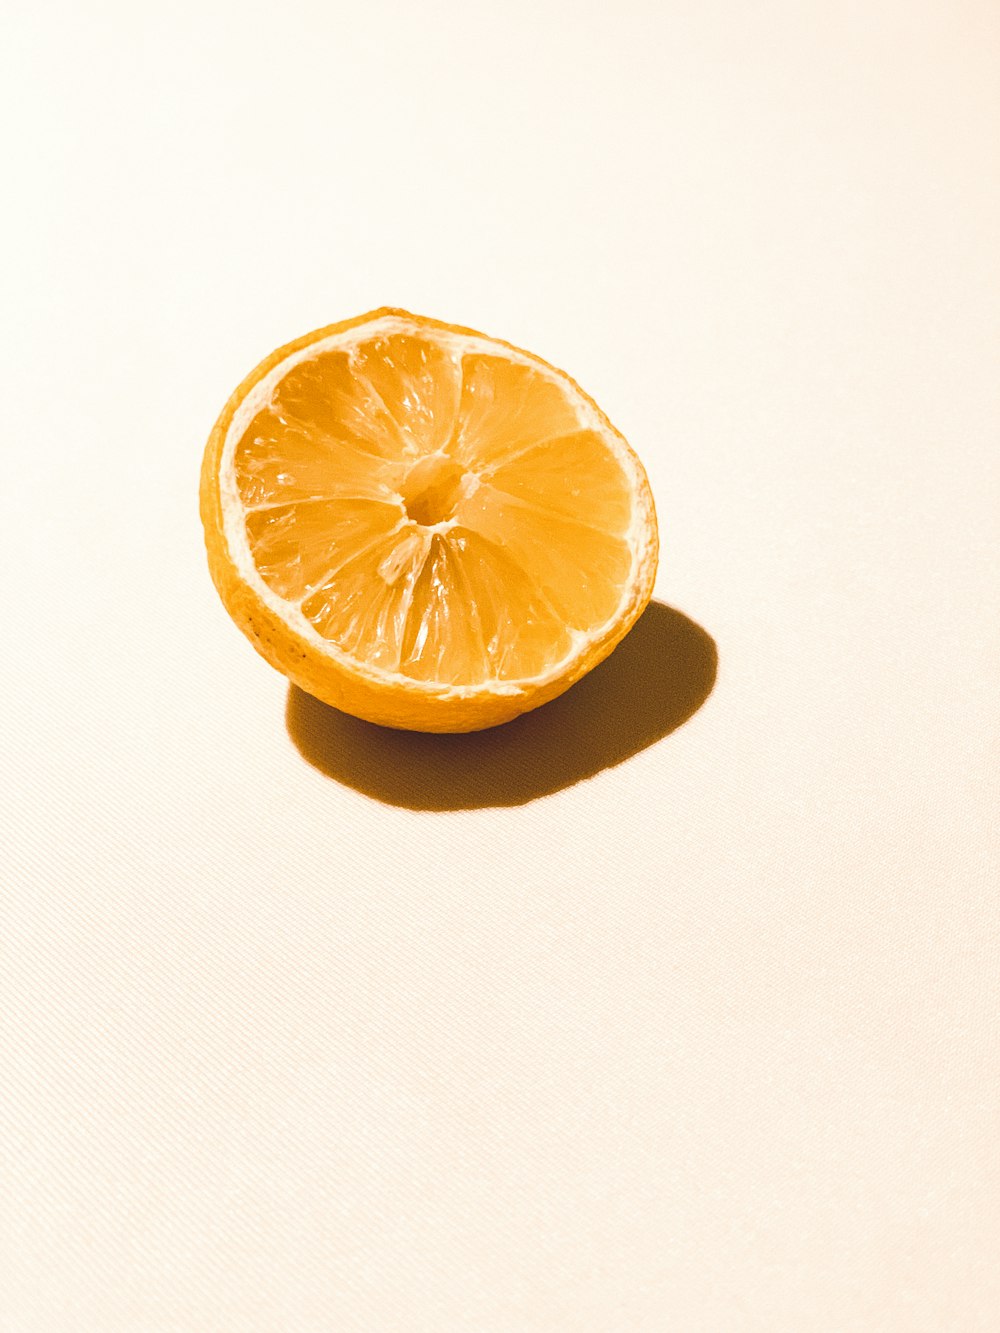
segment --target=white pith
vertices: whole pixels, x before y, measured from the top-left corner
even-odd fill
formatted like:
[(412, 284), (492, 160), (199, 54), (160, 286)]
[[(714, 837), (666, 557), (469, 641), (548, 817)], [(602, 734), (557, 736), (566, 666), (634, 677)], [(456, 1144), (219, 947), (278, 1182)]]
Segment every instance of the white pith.
[[(224, 533), (230, 557), (243, 583), (286, 625), (321, 654), (363, 679), (442, 699), (486, 694), (512, 698), (566, 676), (576, 661), (626, 617), (647, 588), (651, 563), (655, 558), (655, 520), (644, 472), (630, 448), (588, 399), (565, 377), (529, 354), (484, 337), (441, 329), (392, 313), (317, 340), (287, 355), (255, 384), (236, 409), (225, 436), (219, 466), (219, 487)], [(616, 611), (595, 629), (571, 631), (571, 649), (542, 674), (515, 680), (489, 680), (471, 685), (416, 680), (400, 672), (373, 666), (348, 654), (318, 632), (299, 607), (276, 594), (258, 573), (247, 537), (244, 506), (237, 486), (234, 462), (237, 445), (256, 414), (271, 402), (275, 388), (294, 366), (331, 350), (347, 351), (377, 336), (406, 333), (435, 343), (450, 355), (460, 373), (464, 354), (494, 355), (525, 366), (556, 385), (571, 404), (582, 428), (600, 434), (632, 482), (633, 511), (631, 525), (623, 537), (630, 547), (633, 562)], [(424, 529), (429, 532), (449, 528), (453, 520)]]

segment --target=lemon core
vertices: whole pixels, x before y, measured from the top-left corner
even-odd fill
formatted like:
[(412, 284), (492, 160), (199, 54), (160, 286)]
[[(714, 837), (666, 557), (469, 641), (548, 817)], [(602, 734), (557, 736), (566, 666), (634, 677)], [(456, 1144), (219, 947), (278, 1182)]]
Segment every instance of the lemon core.
[(454, 518), (460, 500), (472, 493), (478, 480), (460, 464), (443, 453), (438, 452), (420, 459), (411, 466), (403, 482), (400, 493), (409, 519), (423, 526), (434, 526)]

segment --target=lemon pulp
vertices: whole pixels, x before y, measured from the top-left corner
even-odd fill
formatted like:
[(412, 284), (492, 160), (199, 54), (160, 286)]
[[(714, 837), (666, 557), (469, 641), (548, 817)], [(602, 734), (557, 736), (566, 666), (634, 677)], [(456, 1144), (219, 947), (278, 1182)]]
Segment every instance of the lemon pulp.
[(232, 465), (251, 557), (264, 583), (282, 600), (297, 607), (319, 636), (360, 663), (421, 682), (469, 685), (537, 677), (571, 653), (575, 642), (615, 615), (632, 568), (633, 483), (599, 431), (590, 428), (563, 387), (540, 369), (503, 356), (463, 350), (425, 335), (403, 332), (381, 334), (299, 360), (277, 381), (236, 441)]

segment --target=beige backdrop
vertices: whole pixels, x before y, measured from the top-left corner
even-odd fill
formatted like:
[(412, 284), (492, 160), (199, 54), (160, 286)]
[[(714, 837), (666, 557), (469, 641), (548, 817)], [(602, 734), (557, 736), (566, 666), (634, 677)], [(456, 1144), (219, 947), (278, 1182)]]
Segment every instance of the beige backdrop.
[[(906, 1333), (1000, 1329), (998, 725), (1000, 474), (1000, 11), (992, 0), (427, 3), (25, 3), (8, 10), (0, 82), (5, 159), (3, 318), (3, 893), (0, 1328), (11, 1333)], [(230, 388), (275, 344), (381, 303), (399, 304), (519, 342), (569, 370), (602, 404), (647, 462), (664, 529), (659, 603), (600, 674), (538, 717), (466, 742), (402, 738), (344, 721), (287, 690), (225, 618), (205, 570), (195, 497), (201, 445)]]

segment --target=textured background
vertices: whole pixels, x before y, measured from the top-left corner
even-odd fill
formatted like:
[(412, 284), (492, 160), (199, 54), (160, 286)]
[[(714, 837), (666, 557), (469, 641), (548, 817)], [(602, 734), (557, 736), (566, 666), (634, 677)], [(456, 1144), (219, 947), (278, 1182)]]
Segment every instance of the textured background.
[[(984, 0), (429, 3), (65, 3), (8, 6), (0, 82), (5, 194), (3, 219), (4, 697), (0, 1325), (6, 1333), (567, 1333), (994, 1330), (1000, 1327), (1000, 1208), (997, 623), (1000, 516), (1000, 10)], [(399, 304), (508, 338), (567, 368), (597, 398), (646, 460), (662, 517), (664, 552), (656, 607), (600, 673), (551, 709), (495, 735), (461, 741), (397, 737), (344, 721), (287, 690), (225, 618), (205, 571), (195, 494), (202, 442), (230, 389), (275, 344), (381, 303)]]

